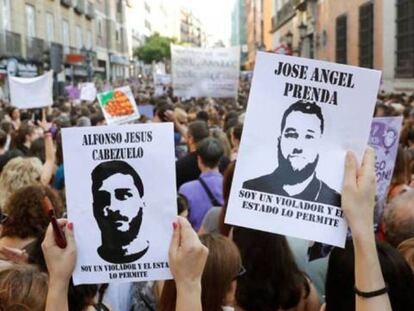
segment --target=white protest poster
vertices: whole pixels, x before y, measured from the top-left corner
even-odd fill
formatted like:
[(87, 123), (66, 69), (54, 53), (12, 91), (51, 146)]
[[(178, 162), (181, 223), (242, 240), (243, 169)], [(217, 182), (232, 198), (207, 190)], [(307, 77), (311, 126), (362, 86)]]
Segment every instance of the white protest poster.
[(16, 107), (20, 109), (40, 108), (53, 105), (53, 71), (50, 71), (39, 77), (31, 78), (27, 78), (15, 77), (9, 76), (9, 83), (11, 104)]
[(377, 180), (377, 191), (375, 215), (375, 223), (378, 224), (381, 218), (388, 192), (388, 190), (393, 174), (399, 143), (399, 139), (403, 118), (401, 117), (380, 117), (372, 119), (371, 130), (369, 140), (369, 145), (375, 149), (376, 153), (375, 169)]
[(172, 79), (174, 95), (181, 97), (236, 97), (238, 88), (240, 67), (240, 47), (222, 48), (200, 48), (186, 47), (171, 45), (172, 67)]
[(145, 124), (73, 128), (62, 129), (68, 219), (74, 223), (74, 231), (78, 254), (73, 279), (75, 284), (96, 284), (103, 283), (171, 279), (168, 263), (168, 251), (172, 233), (172, 223), (177, 215), (175, 176), (175, 160), (172, 122), (160, 124)]
[(86, 83), (82, 83), (80, 86), (80, 100), (83, 100), (93, 102), (96, 98), (97, 94), (97, 90), (94, 83), (90, 82)]
[(125, 123), (139, 119), (140, 115), (132, 92), (129, 86), (125, 86), (104, 92), (98, 94), (98, 100), (106, 120), (108, 124), (120, 124)]
[(340, 205), (346, 150), (353, 150), (360, 161), (367, 144), (372, 117), (381, 75), (379, 71), (295, 57), (259, 52), (257, 57), (243, 131), (225, 222), (231, 224), (315, 241), (343, 247), (348, 229)]

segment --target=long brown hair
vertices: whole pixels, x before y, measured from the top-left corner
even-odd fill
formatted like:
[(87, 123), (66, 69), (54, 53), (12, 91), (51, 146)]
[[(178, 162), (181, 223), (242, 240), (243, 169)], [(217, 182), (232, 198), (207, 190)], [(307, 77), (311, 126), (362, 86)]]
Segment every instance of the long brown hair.
[(13, 310), (42, 311), (45, 309), (45, 305), (48, 287), (48, 279), (47, 274), (40, 272), (32, 266), (26, 265), (15, 265), (0, 271), (0, 311)]
[[(221, 311), (225, 296), (231, 286), (232, 281), (236, 278), (241, 267), (241, 261), (240, 254), (235, 244), (228, 238), (220, 235), (212, 234), (200, 235), (201, 242), (209, 249), (209, 253), (202, 277), (202, 310), (215, 311)], [(176, 303), (176, 287), (174, 279), (165, 282), (160, 301), (159, 311), (174, 311)]]

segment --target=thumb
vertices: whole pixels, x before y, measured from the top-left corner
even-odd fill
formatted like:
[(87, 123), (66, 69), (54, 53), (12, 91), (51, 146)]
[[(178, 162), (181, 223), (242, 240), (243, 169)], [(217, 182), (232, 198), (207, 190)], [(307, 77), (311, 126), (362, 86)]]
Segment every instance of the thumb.
[(177, 221), (173, 223), (173, 232), (169, 250), (170, 256), (175, 254), (177, 252), (180, 245), (180, 228)]

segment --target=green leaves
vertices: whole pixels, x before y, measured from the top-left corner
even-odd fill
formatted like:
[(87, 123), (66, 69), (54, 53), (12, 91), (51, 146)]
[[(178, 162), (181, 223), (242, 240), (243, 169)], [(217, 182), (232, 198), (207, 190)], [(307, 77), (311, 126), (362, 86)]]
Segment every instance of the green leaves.
[(175, 39), (170, 38), (161, 36), (157, 33), (153, 34), (147, 38), (146, 43), (142, 46), (135, 49), (134, 55), (147, 64), (151, 63), (154, 61), (158, 62), (171, 57), (170, 50), (170, 44), (175, 42)]

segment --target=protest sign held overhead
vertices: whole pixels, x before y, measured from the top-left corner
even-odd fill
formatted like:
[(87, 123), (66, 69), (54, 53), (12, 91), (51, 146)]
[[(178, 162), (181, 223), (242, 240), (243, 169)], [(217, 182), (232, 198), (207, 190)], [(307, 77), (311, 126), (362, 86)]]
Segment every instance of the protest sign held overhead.
[(260, 52), (257, 56), (256, 63), (240, 148), (226, 218), (227, 223), (321, 242), (338, 246), (344, 246), (347, 229), (347, 225), (340, 207), (345, 157), (347, 150), (353, 151), (360, 160), (366, 146), (381, 75), (379, 71), (325, 62)]
[(97, 91), (94, 83), (88, 82), (90, 83), (82, 83), (80, 86), (80, 100), (90, 101), (92, 102), (96, 99), (97, 93)]
[(40, 108), (42, 107), (51, 106), (53, 103), (53, 73), (54, 72), (50, 71), (39, 77), (31, 78), (27, 78), (15, 77), (9, 76), (10, 95), (11, 103), (14, 107), (15, 106), (20, 109)]
[(372, 120), (369, 142), (370, 146), (374, 148), (376, 152), (375, 168), (377, 180), (377, 192), (375, 216), (375, 223), (379, 223), (387, 196), (393, 174), (399, 143), (399, 138), (402, 122), (402, 117), (379, 117)]
[(126, 86), (98, 94), (98, 100), (106, 120), (108, 124), (120, 124), (125, 123), (139, 119), (140, 115), (132, 92), (129, 86)]
[(239, 47), (225, 48), (196, 48), (171, 45), (172, 65), (172, 79), (174, 95), (184, 97), (200, 97), (204, 96), (215, 97), (236, 97), (238, 88), (239, 79), (240, 51)]
[(75, 284), (92, 284), (114, 282), (123, 282), (167, 279), (171, 277), (168, 264), (168, 250), (172, 232), (172, 224), (176, 217), (177, 209), (176, 205), (173, 127), (171, 123), (155, 124), (73, 128), (63, 129), (63, 145), (68, 217), (75, 227), (75, 236), (78, 252), (77, 261), (73, 277)]

